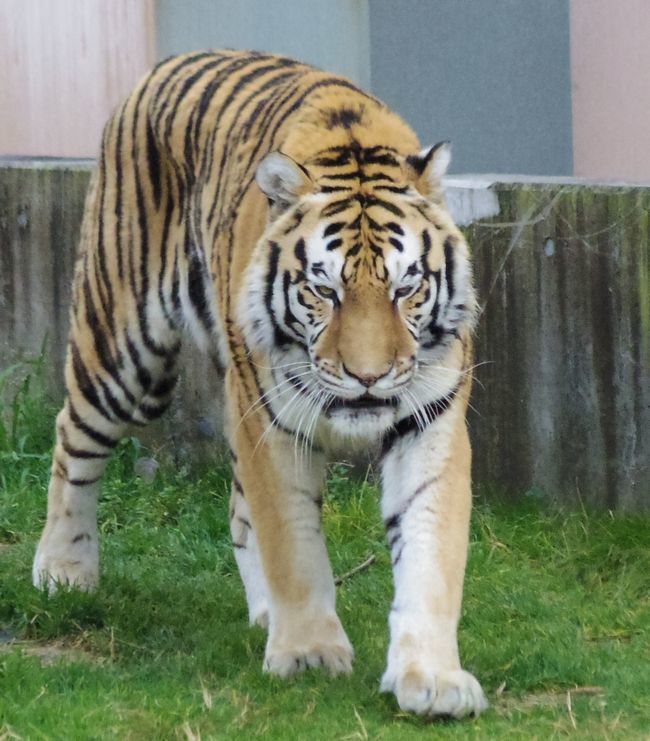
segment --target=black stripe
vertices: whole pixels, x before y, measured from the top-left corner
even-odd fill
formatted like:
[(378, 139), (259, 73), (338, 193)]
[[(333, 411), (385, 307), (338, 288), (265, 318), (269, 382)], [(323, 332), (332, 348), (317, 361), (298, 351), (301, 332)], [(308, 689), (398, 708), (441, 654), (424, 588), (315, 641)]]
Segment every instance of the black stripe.
[(171, 403), (171, 399), (167, 399), (164, 403), (158, 405), (154, 405), (143, 402), (140, 403), (137, 408), (138, 413), (150, 421), (157, 419), (168, 409)]
[(197, 316), (206, 329), (210, 331), (214, 325), (214, 320), (211, 313), (209, 303), (209, 299), (206, 289), (206, 276), (204, 267), (196, 249), (190, 244), (186, 243), (186, 254), (189, 249), (191, 252), (188, 262), (188, 296), (195, 310)]
[(390, 202), (374, 196), (367, 196), (365, 199), (365, 207), (368, 208), (372, 206), (378, 206), (387, 210), (400, 218), (404, 218), (405, 215), (401, 208)]
[[(241, 101), (232, 117), (230, 125), (222, 143), (222, 156), (216, 171), (220, 173), (224, 173), (226, 161), (231, 151), (229, 144), (233, 134), (237, 130), (239, 119), (247, 105), (257, 97), (262, 95), (270, 88), (275, 87), (293, 77), (293, 73), (284, 72), (269, 78)], [(211, 123), (215, 128), (215, 138), (217, 134), (218, 121), (221, 116), (235, 101), (236, 97), (247, 84), (254, 81), (261, 76), (280, 71), (280, 66), (276, 63), (259, 67), (239, 78), (228, 97), (227, 103), (221, 107), (217, 121)], [(208, 216), (208, 224), (211, 225), (215, 216), (217, 205), (222, 205), (221, 190), (226, 178), (221, 178), (217, 183), (217, 188), (213, 196), (213, 200)]]
[[(217, 75), (213, 77), (207, 85), (193, 113), (197, 113), (194, 125), (194, 139), (195, 147), (199, 147), (200, 137), (200, 131), (211, 101), (213, 97), (223, 82), (244, 68), (248, 66), (254, 61), (265, 61), (270, 57), (263, 55), (229, 59), (232, 63), (221, 69)], [(214, 150), (214, 139), (218, 132), (219, 123), (226, 106), (221, 106), (215, 119), (211, 119), (209, 123), (213, 132), (209, 146), (205, 148), (208, 157), (203, 157), (199, 170), (201, 176), (205, 175), (207, 163), (212, 161), (212, 157)], [(232, 92), (227, 100), (232, 101)]]
[(61, 439), (61, 444), (66, 454), (72, 457), (82, 459), (104, 459), (108, 457), (109, 453), (101, 453), (90, 451), (88, 451), (72, 447), (65, 439)]
[(339, 233), (345, 226), (345, 222), (333, 222), (326, 227), (323, 233), (323, 238), (328, 238), (326, 237), (332, 236)]
[(97, 380), (102, 389), (104, 398), (115, 415), (118, 418), (127, 423), (131, 421), (131, 416), (130, 412), (124, 409), (120, 404), (110, 389), (108, 385), (101, 377), (97, 376)]
[(98, 482), (102, 477), (101, 475), (94, 478), (88, 479), (84, 478), (80, 479), (67, 479), (67, 483), (77, 486), (84, 486), (91, 485)]
[(68, 408), (70, 419), (76, 428), (85, 434), (90, 439), (102, 446), (111, 449), (115, 447), (118, 441), (100, 432), (81, 419), (70, 399), (68, 399)]
[(370, 180), (371, 178), (365, 177), (363, 172), (359, 169), (355, 169), (355, 170), (347, 172), (331, 173), (326, 173), (320, 176), (319, 179), (336, 180), (336, 181), (343, 180), (345, 181), (350, 180)]
[(300, 238), (297, 242), (294, 249), (294, 253), (300, 264), (303, 271), (307, 269), (306, 246), (304, 239)]
[[(309, 161), (309, 164), (320, 167), (334, 167), (343, 166), (350, 163), (351, 159), (351, 152), (347, 149), (345, 149), (336, 156), (332, 157), (319, 157)], [(334, 175), (329, 177), (335, 177)]]
[(335, 215), (350, 208), (357, 198), (348, 198), (344, 199), (340, 199), (332, 202), (322, 209), (320, 215), (321, 218), (327, 218)]
[(377, 185), (373, 187), (377, 191), (385, 191), (397, 194), (406, 194), (410, 189), (406, 186), (382, 185)]
[(320, 192), (326, 194), (336, 192), (350, 192), (354, 189), (348, 186), (320, 186)]
[(92, 406), (107, 420), (113, 422), (113, 418), (101, 401), (97, 390), (83, 362), (78, 348), (75, 342), (71, 339), (70, 344), (70, 351), (72, 359), (72, 368), (78, 388), (88, 403)]
[(174, 256), (173, 273), (171, 294), (172, 304), (175, 312), (180, 313), (181, 311), (180, 286), (180, 274), (178, 266), (178, 246), (176, 246), (174, 250)]
[(421, 406), (419, 415), (410, 415), (400, 420), (388, 431), (383, 440), (381, 455), (385, 456), (397, 440), (409, 434), (419, 431), (422, 418), (424, 419), (427, 425), (431, 424), (449, 409), (457, 394), (458, 386), (446, 396)]
[(367, 99), (379, 104), (376, 98), (361, 90), (353, 84), (343, 79), (337, 78), (325, 78), (314, 83), (307, 88), (301, 91), (300, 95), (293, 103), (275, 123), (275, 131), (279, 130), (286, 119), (302, 105), (305, 99), (318, 89), (326, 87), (337, 87), (349, 89), (354, 91)]
[[(180, 87), (180, 90), (174, 99), (165, 122), (165, 141), (168, 143), (170, 139), (173, 125), (175, 121), (178, 110), (183, 100), (189, 93), (192, 87), (202, 78), (204, 74), (223, 63), (226, 58), (222, 57), (217, 57), (203, 65), (184, 80)], [(166, 103), (171, 99), (168, 99)]]
[(161, 175), (160, 156), (156, 144), (152, 128), (150, 121), (147, 121), (146, 129), (147, 159), (149, 177), (152, 188), (156, 210), (159, 210), (161, 201)]
[(364, 215), (368, 225), (372, 230), (378, 233), (382, 233), (386, 231), (386, 229), (384, 225), (378, 222), (371, 217), (368, 212), (365, 212)]
[(134, 292), (139, 299), (137, 312), (142, 340), (147, 349), (153, 354), (160, 357), (167, 357), (168, 350), (154, 341), (149, 332), (149, 323), (147, 313), (147, 302), (149, 283), (149, 228), (143, 188), (138, 163), (138, 155), (137, 144), (139, 137), (138, 129), (142, 102), (146, 88), (144, 85), (136, 101), (131, 134), (132, 138), (131, 154), (136, 195), (136, 202), (140, 240), (140, 281), (139, 292), (134, 288)]
[(401, 517), (400, 513), (397, 513), (385, 519), (384, 524), (386, 530), (389, 531), (392, 529), (397, 528), (400, 524)]
[(166, 183), (166, 203), (160, 252), (161, 258), (158, 280), (158, 295), (160, 304), (170, 329), (176, 330), (176, 322), (172, 314), (173, 309), (170, 309), (166, 303), (169, 297), (165, 282), (169, 251), (175, 249), (175, 245), (170, 243), (169, 236), (171, 223), (175, 208), (175, 204), (171, 190), (171, 179), (168, 175)]
[(125, 112), (125, 106), (123, 106), (120, 112), (115, 149), (115, 182), (116, 190), (114, 211), (115, 223), (115, 241), (118, 266), (118, 275), (121, 284), (124, 279), (124, 261), (122, 239), (122, 233), (123, 227), (122, 223), (123, 209), (122, 189), (123, 185), (123, 169), (122, 154)]
[(300, 226), (305, 216), (305, 212), (301, 208), (297, 208), (292, 215), (292, 220), (286, 227), (283, 232), (283, 235), (287, 235), (294, 230)]
[[(114, 321), (113, 314), (114, 300), (112, 286), (112, 282), (109, 276), (106, 264), (105, 233), (104, 213), (106, 192), (106, 141), (104, 140), (101, 152), (98, 187), (100, 191), (99, 216), (97, 243), (97, 252), (99, 264), (99, 270), (102, 280), (97, 282), (102, 284), (106, 290), (107, 296), (106, 303), (104, 307), (106, 318), (112, 333), (114, 333)], [(112, 123), (108, 123), (104, 136), (108, 137), (112, 128)]]
[(84, 301), (86, 310), (85, 315), (87, 323), (91, 331), (93, 338), (94, 348), (103, 367), (117, 385), (121, 389), (128, 401), (132, 404), (135, 402), (135, 398), (120, 376), (119, 370), (109, 342), (109, 337), (104, 330), (101, 325), (95, 309), (91, 291), (89, 276), (90, 275), (86, 274), (83, 285)]
[(448, 303), (452, 303), (451, 302), (454, 291), (454, 265), (453, 246), (449, 238), (445, 240), (444, 246), (445, 266), (445, 275), (448, 297)]
[(267, 313), (274, 328), (275, 337), (275, 341), (278, 346), (283, 346), (293, 341), (283, 332), (278, 322), (273, 305), (273, 295), (275, 282), (278, 273), (279, 261), (281, 249), (277, 243), (273, 242), (270, 245), (269, 269), (267, 276), (265, 295), (264, 299)]
[(367, 182), (371, 182), (384, 180), (390, 183), (394, 183), (395, 181), (393, 177), (384, 172), (378, 172), (380, 173), (375, 173), (371, 175), (364, 175), (363, 179)]
[(129, 334), (127, 329), (126, 336), (126, 343), (128, 351), (136, 371), (136, 375), (139, 383), (143, 391), (147, 391), (152, 383), (152, 378), (150, 373), (143, 365), (141, 361), (140, 353), (138, 349)]
[[(423, 246), (422, 257), (423, 269), (425, 270), (425, 274), (429, 272), (430, 268), (428, 264), (428, 259), (432, 243), (431, 242), (431, 238), (426, 228), (422, 233), (422, 240)], [(438, 273), (439, 276), (439, 270)]]
[(432, 273), (436, 284), (436, 298), (432, 312), (432, 326), (435, 326), (437, 321), (440, 304), (439, 301), (440, 297), (441, 275), (440, 270), (437, 270)]
[(285, 305), (284, 320), (285, 325), (296, 333), (296, 335), (302, 339), (304, 331), (303, 326), (291, 310), (290, 303), (289, 289), (291, 284), (291, 276), (288, 270), (284, 272), (283, 279), (283, 292)]
[(173, 376), (169, 376), (160, 380), (149, 390), (148, 395), (154, 398), (159, 398), (168, 396), (174, 389), (179, 378), (175, 375)]
[[(213, 52), (201, 52), (180, 59), (180, 60), (167, 74), (154, 95), (153, 102), (155, 105), (160, 100), (169, 85), (177, 80), (177, 74), (185, 68), (196, 62), (206, 58), (215, 56)], [(163, 60), (154, 70), (154, 72), (167, 61), (171, 61), (176, 57), (170, 57), (166, 60)]]
[(404, 232), (402, 227), (398, 224), (394, 222), (389, 222), (383, 225), (394, 233), (398, 234), (400, 236), (404, 236)]

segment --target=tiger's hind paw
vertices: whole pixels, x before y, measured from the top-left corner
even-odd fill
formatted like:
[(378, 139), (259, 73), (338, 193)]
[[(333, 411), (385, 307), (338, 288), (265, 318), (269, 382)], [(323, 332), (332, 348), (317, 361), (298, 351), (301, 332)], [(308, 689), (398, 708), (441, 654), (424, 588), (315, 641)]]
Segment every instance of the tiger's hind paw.
[(32, 578), (33, 583), (36, 588), (45, 589), (53, 595), (59, 588), (72, 587), (85, 591), (92, 591), (97, 587), (99, 580), (98, 568), (91, 568), (79, 561), (71, 560), (55, 560), (45, 561), (40, 559), (34, 563)]
[(68, 540), (65, 547), (60, 543), (47, 539), (39, 544), (34, 560), (32, 572), (32, 581), (35, 587), (48, 590), (51, 595), (60, 588), (72, 587), (86, 591), (91, 591), (97, 587), (99, 580), (99, 560), (96, 534), (84, 533)]

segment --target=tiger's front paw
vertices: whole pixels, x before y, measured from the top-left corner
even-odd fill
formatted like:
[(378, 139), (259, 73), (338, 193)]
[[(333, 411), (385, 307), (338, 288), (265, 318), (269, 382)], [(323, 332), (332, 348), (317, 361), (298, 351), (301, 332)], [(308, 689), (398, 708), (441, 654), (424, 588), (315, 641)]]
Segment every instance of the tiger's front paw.
[(331, 675), (348, 674), (352, 671), (353, 649), (337, 616), (326, 618), (320, 618), (296, 625), (294, 629), (286, 625), (280, 630), (272, 628), (266, 649), (263, 671), (285, 678), (310, 668), (325, 668)]
[(477, 716), (488, 707), (488, 702), (479, 683), (472, 674), (461, 669), (441, 671), (427, 670), (421, 666), (412, 664), (399, 671), (393, 671), (389, 668), (382, 678), (381, 691), (395, 693), (400, 709), (420, 715), (437, 716), (444, 715), (460, 718), (470, 715)]

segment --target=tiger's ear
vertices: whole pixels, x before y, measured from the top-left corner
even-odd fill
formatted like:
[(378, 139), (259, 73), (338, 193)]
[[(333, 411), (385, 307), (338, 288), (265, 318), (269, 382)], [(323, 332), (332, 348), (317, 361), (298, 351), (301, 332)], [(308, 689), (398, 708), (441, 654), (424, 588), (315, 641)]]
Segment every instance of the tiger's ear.
[(442, 191), (441, 180), (448, 168), (451, 158), (451, 146), (449, 142), (444, 141), (423, 150), (419, 154), (407, 156), (405, 162), (408, 178), (415, 186), (418, 191), (424, 195), (433, 197), (437, 200), (442, 198)]
[(259, 164), (256, 173), (256, 182), (262, 191), (273, 205), (285, 208), (293, 203), (302, 195), (314, 189), (314, 184), (305, 168), (288, 156), (276, 151), (267, 155)]

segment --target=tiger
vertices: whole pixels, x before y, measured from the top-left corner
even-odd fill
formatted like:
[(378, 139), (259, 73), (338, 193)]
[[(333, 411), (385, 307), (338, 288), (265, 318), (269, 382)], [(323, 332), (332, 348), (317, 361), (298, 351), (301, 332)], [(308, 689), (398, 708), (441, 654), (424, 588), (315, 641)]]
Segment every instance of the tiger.
[(58, 415), (45, 524), (33, 565), (33, 584), (50, 592), (64, 586), (92, 590), (99, 580), (97, 503), (100, 481), (112, 450), (128, 431), (160, 416), (172, 399), (182, 344), (187, 338), (219, 358), (224, 367), (226, 435), (232, 459), (230, 531), (252, 623), (268, 630), (262, 670), (284, 678), (318, 666), (335, 675), (352, 671), (353, 649), (336, 611), (335, 584), (321, 525), (326, 466), (340, 450), (378, 449), (383, 517), (395, 581), (389, 618), (390, 640), (380, 690), (394, 694), (400, 708), (423, 716), (477, 716), (488, 704), (477, 678), (461, 668), (457, 637), (468, 545), (471, 502), (471, 451), (465, 419), (472, 380), (472, 339), (477, 307), (468, 246), (445, 204), (442, 180), (451, 159), (447, 141), (423, 149), (412, 129), (386, 105), (345, 78), (269, 52), (197, 51), (160, 61), (108, 120), (85, 206), (74, 277), (65, 373), (65, 401)]

